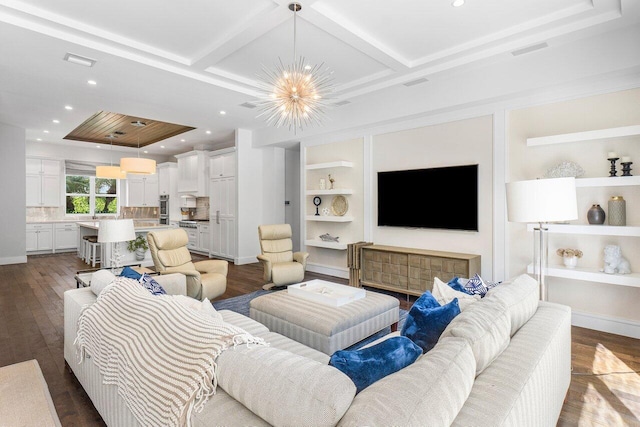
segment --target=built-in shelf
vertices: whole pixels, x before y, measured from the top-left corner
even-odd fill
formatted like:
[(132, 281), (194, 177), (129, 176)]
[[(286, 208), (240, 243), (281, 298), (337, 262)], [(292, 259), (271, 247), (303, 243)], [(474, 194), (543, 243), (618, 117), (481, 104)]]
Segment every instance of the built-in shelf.
[[(553, 265), (548, 267), (546, 276), (550, 277), (554, 277), (571, 279), (595, 282), (634, 287), (640, 287), (640, 273), (622, 274), (607, 274), (597, 269), (579, 268), (580, 267), (570, 268), (557, 265)], [(533, 264), (529, 264), (527, 270), (528, 274), (534, 274)]]
[(354, 166), (352, 162), (344, 161), (335, 161), (333, 162), (321, 163), (305, 165), (307, 170), (322, 169), (337, 167), (346, 167), (350, 168)]
[(634, 126), (629, 126), (596, 130), (591, 131), (579, 132), (541, 137), (529, 138), (527, 140), (527, 146), (534, 146), (555, 144), (576, 142), (589, 141), (608, 139), (640, 135), (640, 125), (632, 125)]
[(319, 216), (313, 215), (307, 215), (305, 219), (308, 221), (313, 221), (336, 222), (352, 222), (354, 218), (353, 216), (329, 216), (317, 215)]
[[(619, 236), (640, 237), (640, 226), (618, 226), (600, 225), (578, 224), (545, 224), (549, 233), (568, 234), (593, 235), (614, 236)], [(527, 224), (527, 231), (533, 231), (537, 224)]]
[(629, 186), (640, 186), (640, 176), (619, 176), (617, 177), (608, 177), (586, 178), (578, 178), (574, 181), (576, 182), (576, 187), (606, 187)]
[(308, 190), (306, 191), (306, 195), (310, 196), (311, 195), (349, 195), (353, 194), (353, 190), (351, 189), (337, 189), (329, 190), (331, 189), (326, 189), (324, 190)]
[(343, 243), (327, 241), (317, 240), (305, 240), (305, 245), (310, 246), (330, 249), (339, 250), (347, 250), (347, 244)]

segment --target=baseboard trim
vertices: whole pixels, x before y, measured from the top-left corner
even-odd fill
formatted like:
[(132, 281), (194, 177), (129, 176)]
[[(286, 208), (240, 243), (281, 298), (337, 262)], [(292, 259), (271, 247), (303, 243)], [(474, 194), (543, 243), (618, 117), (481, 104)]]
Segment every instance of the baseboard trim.
[(258, 262), (257, 258), (254, 256), (252, 257), (239, 257), (235, 259), (235, 264), (237, 265), (241, 265), (254, 263)]
[(609, 333), (640, 339), (640, 322), (633, 321), (626, 319), (619, 318), (582, 312), (573, 310), (572, 313), (572, 325)]
[(347, 279), (349, 278), (349, 274), (348, 269), (345, 268), (333, 267), (317, 264), (307, 262), (306, 270), (309, 271), (321, 274)]
[(27, 263), (27, 256), (25, 255), (26, 256), (8, 257), (0, 258), (0, 265), (4, 265), (17, 264)]

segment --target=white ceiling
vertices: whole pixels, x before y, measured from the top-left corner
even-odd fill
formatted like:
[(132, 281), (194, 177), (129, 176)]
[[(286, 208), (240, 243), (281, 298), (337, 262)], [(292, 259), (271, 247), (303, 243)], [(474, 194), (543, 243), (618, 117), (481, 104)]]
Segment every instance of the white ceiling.
[[(71, 144), (61, 138), (91, 115), (103, 110), (195, 127), (192, 131), (149, 146), (147, 150), (158, 155), (185, 152), (195, 146), (208, 146), (232, 141), (234, 128), (252, 129), (263, 142), (283, 144), (305, 136), (434, 111), (557, 85), (579, 78), (594, 78), (618, 71), (640, 69), (640, 0), (468, 0), (463, 7), (453, 8), (450, 0), (304, 0), (297, 21), (297, 52), (312, 63), (323, 63), (332, 70), (336, 89), (331, 101), (350, 104), (331, 108), (324, 128), (308, 129), (296, 135), (287, 129), (268, 129), (256, 111), (239, 105), (258, 100), (262, 66), (270, 68), (281, 58), (287, 64), (293, 57), (293, 14), (284, 0), (190, 0), (186, 2), (151, 0), (89, 2), (82, 0), (0, 0), (0, 122), (26, 128), (27, 140)], [(90, 68), (62, 61), (68, 51), (98, 61)], [(510, 52), (547, 42), (547, 48), (518, 57)], [(426, 78), (421, 84), (407, 87), (404, 83)], [(86, 83), (89, 78), (98, 82), (94, 87)], [(64, 110), (64, 105), (73, 105), (73, 111)]]

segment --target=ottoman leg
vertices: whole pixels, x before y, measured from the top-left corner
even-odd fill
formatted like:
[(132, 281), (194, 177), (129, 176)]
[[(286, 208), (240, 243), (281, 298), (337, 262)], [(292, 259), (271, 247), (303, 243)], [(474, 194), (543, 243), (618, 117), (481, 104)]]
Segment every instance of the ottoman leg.
[(398, 322), (393, 323), (390, 327), (391, 329), (391, 332), (396, 332), (398, 329)]

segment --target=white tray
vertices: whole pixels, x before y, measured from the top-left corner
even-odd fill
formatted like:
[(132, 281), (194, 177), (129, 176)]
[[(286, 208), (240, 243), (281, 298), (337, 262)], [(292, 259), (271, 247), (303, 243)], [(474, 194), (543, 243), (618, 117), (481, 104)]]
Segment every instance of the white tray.
[(364, 298), (366, 294), (364, 289), (347, 286), (334, 283), (322, 280), (316, 279), (310, 281), (288, 286), (287, 290), (290, 295), (327, 305), (337, 307), (341, 306), (353, 301)]

